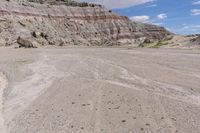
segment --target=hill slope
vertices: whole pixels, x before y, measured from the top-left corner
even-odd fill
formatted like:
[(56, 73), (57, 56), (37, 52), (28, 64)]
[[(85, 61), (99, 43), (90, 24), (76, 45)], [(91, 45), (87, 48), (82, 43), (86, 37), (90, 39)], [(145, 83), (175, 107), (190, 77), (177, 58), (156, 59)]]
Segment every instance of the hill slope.
[[(143, 43), (144, 41), (149, 42), (166, 39), (172, 34), (166, 30), (162, 27), (158, 27), (154, 25), (145, 24), (133, 22), (124, 16), (120, 16), (107, 9), (100, 5), (84, 3), (79, 3), (71, 1), (60, 0), (55, 2), (55, 0), (49, 1), (48, 2), (39, 0), (28, 0), (34, 2), (23, 1), (25, 0), (20, 0), (18, 1), (9, 1), (11, 2), (3, 1), (0, 2), (0, 39), (1, 45), (12, 45), (18, 42), (19, 37), (24, 38), (26, 35), (25, 41), (27, 45), (61, 45), (59, 46), (68, 45), (96, 45), (100, 46), (104, 45), (108, 46), (113, 45), (120, 45), (124, 43), (128, 43), (137, 44)], [(24, 40), (20, 41), (23, 42)]]

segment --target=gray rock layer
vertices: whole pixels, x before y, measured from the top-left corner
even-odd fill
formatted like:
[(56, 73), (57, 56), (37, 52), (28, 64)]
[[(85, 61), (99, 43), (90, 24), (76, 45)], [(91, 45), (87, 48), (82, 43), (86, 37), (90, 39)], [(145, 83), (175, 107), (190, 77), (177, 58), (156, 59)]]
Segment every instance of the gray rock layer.
[[(83, 45), (88, 46), (93, 45), (97, 45), (99, 46), (104, 45), (108, 46), (113, 45), (118, 45), (123, 43), (127, 43), (138, 44), (145, 42), (149, 42), (166, 39), (172, 34), (164, 28), (153, 25), (133, 22), (124, 16), (119, 16), (115, 14), (101, 6), (97, 5), (71, 6), (64, 4), (59, 4), (55, 5), (34, 3), (25, 1), (26, 2), (16, 2), (10, 1), (12, 2), (0, 1), (0, 40), (6, 43), (3, 45), (11, 45), (18, 41), (16, 41), (19, 36), (26, 35), (31, 37), (41, 45), (57, 45), (61, 46), (68, 45)], [(33, 33), (37, 33), (37, 36), (33, 36)]]

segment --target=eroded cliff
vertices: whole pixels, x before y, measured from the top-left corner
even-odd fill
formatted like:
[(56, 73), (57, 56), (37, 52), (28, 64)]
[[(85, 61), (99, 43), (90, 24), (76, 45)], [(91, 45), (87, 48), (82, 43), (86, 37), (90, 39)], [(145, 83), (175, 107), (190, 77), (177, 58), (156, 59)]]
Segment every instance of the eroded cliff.
[(19, 0), (17, 1), (9, 1), (11, 2), (3, 1), (0, 2), (0, 45), (12, 45), (20, 41), (19, 37), (23, 38), (25, 36), (25, 40), (31, 42), (35, 45), (57, 45), (61, 46), (66, 45), (84, 45), (88, 46), (93, 45), (104, 45), (108, 46), (113, 45), (120, 45), (125, 43), (138, 44), (145, 42), (150, 42), (165, 39), (172, 35), (166, 30), (162, 27), (158, 27), (154, 25), (145, 24), (133, 22), (124, 16), (120, 16), (107, 9), (100, 5), (83, 3), (79, 3), (71, 1), (61, 0), (55, 2), (55, 0), (50, 1), (46, 2), (45, 0), (41, 1), (35, 0), (28, 0), (34, 2), (30, 2), (23, 0)]

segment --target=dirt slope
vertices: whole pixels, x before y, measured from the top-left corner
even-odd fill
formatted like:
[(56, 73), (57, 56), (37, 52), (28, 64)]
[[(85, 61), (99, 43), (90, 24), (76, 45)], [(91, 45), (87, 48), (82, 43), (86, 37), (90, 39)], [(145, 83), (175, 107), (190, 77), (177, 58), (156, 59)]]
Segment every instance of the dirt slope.
[(48, 2), (43, 4), (32, 2), (28, 2), (24, 0), (20, 2), (18, 1), (0, 1), (0, 45), (4, 46), (17, 45), (17, 43), (23, 45), (17, 41), (19, 37), (23, 37), (27, 40), (25, 45), (36, 45), (37, 47), (41, 46), (52, 45), (60, 46), (69, 45), (80, 45), (89, 46), (93, 45), (98, 46), (102, 46), (123, 45), (128, 44), (137, 45), (146, 41), (151, 41), (149, 42), (165, 39), (172, 34), (164, 28), (153, 25), (134, 22), (130, 20), (125, 16), (120, 16), (105, 8), (101, 5), (92, 4), (84, 3), (76, 3), (67, 4), (68, 2), (59, 1), (55, 1), (51, 4)]

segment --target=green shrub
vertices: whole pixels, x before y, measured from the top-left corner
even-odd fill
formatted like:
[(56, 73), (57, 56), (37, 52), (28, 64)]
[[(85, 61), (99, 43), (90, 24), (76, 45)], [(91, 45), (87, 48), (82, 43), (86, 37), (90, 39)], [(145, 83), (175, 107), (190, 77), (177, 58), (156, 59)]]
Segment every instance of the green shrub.
[(152, 48), (161, 48), (159, 47), (169, 44), (167, 42), (159, 41), (156, 45), (149, 47)]

